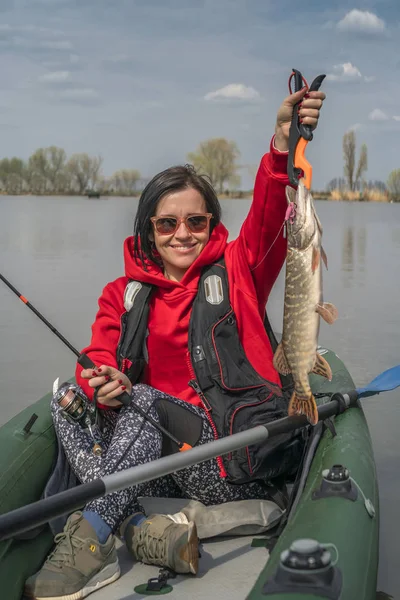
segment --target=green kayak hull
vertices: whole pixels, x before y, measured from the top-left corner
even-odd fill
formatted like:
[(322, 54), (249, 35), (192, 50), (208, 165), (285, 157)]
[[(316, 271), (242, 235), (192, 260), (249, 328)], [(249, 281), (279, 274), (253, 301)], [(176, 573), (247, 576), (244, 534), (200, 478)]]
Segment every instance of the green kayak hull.
[[(320, 594), (317, 590), (302, 592), (300, 588), (294, 592), (269, 593), (268, 586), (277, 574), (281, 553), (289, 548), (296, 539), (312, 539), (324, 544), (333, 544), (330, 549), (341, 584), (339, 600), (375, 599), (378, 562), (379, 519), (378, 488), (372, 446), (367, 424), (361, 406), (348, 410), (334, 420), (336, 435), (326, 430), (317, 448), (305, 486), (297, 507), (280, 536), (265, 567), (248, 596), (248, 600), (307, 600), (332, 597)], [(56, 440), (49, 409), (51, 395), (49, 394), (24, 410), (0, 428), (0, 515), (40, 499), (56, 458)], [(36, 536), (29, 539), (14, 539), (0, 542), (0, 580), (2, 584), (2, 596), (8, 600), (20, 600), (25, 579), (40, 568), (52, 546), (53, 541), (49, 527), (45, 526)], [(313, 493), (320, 489), (323, 471), (336, 464), (343, 465), (349, 469), (351, 476), (375, 509), (375, 517), (369, 515), (359, 490), (356, 501), (341, 497), (313, 498)], [(310, 375), (310, 381), (314, 392), (344, 392), (354, 389), (354, 383), (342, 361), (332, 351), (321, 349), (332, 368), (333, 380), (329, 382), (321, 377)], [(27, 433), (23, 430), (34, 413), (37, 417)]]
[[(370, 434), (362, 408), (358, 406), (344, 412), (334, 419), (335, 437), (327, 428), (316, 451), (301, 499), (294, 514), (290, 518), (269, 559), (247, 599), (248, 600), (313, 600), (331, 597), (318, 592), (318, 585), (311, 594), (299, 591), (288, 593), (273, 593), (268, 585), (276, 578), (282, 552), (288, 549), (296, 539), (311, 539), (323, 544), (334, 544), (329, 550), (341, 581), (340, 595), (332, 597), (342, 600), (375, 600), (377, 580), (379, 549), (379, 501), (377, 476)], [(335, 465), (344, 465), (359, 488), (356, 501), (344, 497), (331, 497), (313, 498), (314, 493), (320, 491), (323, 471)], [(335, 353), (328, 351), (324, 356), (330, 364), (334, 375), (331, 382), (311, 374), (310, 379), (314, 393), (346, 392), (355, 388), (352, 378), (342, 362)], [(363, 496), (372, 503), (374, 516), (369, 516)]]

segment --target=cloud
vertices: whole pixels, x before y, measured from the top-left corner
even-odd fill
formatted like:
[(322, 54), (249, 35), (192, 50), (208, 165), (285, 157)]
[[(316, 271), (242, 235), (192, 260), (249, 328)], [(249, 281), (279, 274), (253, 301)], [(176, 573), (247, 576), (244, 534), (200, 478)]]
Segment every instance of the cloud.
[(368, 119), (374, 121), (385, 121), (389, 119), (388, 115), (385, 112), (378, 108), (372, 110), (368, 116)]
[(344, 16), (337, 24), (337, 29), (342, 32), (346, 32), (370, 34), (381, 34), (386, 30), (385, 22), (372, 12), (353, 9)]
[(400, 123), (400, 116), (394, 116), (392, 117), (395, 121), (399, 121)]
[(76, 87), (76, 88), (67, 89), (60, 92), (56, 95), (59, 99), (80, 104), (90, 104), (97, 103), (99, 99), (98, 93), (92, 88), (80, 88)]
[(104, 68), (113, 72), (120, 71), (118, 72), (131, 71), (138, 65), (135, 62), (133, 57), (127, 54), (123, 53), (119, 53), (107, 57), (102, 60), (102, 65)]
[(370, 82), (374, 81), (375, 77), (371, 76), (363, 76), (360, 71), (356, 66), (349, 62), (338, 64), (333, 66), (333, 73), (327, 74), (327, 80), (347, 82), (352, 81), (361, 81)]
[(39, 47), (44, 49), (55, 50), (72, 50), (72, 43), (66, 40), (65, 41), (61, 40), (44, 40), (40, 42), (39, 43)]
[(38, 77), (38, 81), (42, 83), (47, 83), (56, 84), (63, 83), (67, 82), (70, 78), (70, 71), (55, 71), (53, 72), (47, 73)]
[(255, 100), (260, 99), (260, 95), (258, 91), (253, 88), (253, 87), (242, 84), (233, 83), (226, 86), (215, 91), (207, 93), (204, 97), (205, 101), (210, 101), (223, 99), (228, 100)]
[(363, 127), (364, 126), (360, 123), (356, 123), (352, 125), (348, 128), (348, 131), (357, 131), (362, 129)]

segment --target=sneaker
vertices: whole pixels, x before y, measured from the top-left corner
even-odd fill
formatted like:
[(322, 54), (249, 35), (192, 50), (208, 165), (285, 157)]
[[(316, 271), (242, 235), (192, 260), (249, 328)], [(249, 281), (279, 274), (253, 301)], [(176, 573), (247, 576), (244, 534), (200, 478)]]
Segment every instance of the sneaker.
[(99, 543), (96, 533), (88, 521), (84, 519), (81, 512), (75, 512), (68, 519), (63, 531), (55, 536), (56, 546), (47, 558), (41, 570), (26, 580), (24, 592), (24, 597), (37, 600), (81, 600), (96, 590), (118, 579), (121, 574), (115, 547), (115, 536), (111, 534), (104, 544)]
[(135, 559), (144, 563), (168, 568), (178, 573), (187, 573), (198, 574), (199, 555), (197, 529), (194, 521), (189, 521), (184, 513), (177, 513), (173, 515), (153, 514), (137, 526), (130, 523), (134, 515), (127, 518), (121, 526), (120, 533), (126, 544), (128, 551), (133, 555)]

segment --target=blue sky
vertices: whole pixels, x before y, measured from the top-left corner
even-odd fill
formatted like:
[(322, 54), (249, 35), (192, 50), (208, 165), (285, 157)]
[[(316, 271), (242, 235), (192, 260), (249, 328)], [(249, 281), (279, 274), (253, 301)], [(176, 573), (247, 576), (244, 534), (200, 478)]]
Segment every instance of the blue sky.
[(251, 187), (250, 171), (258, 166), (261, 156), (268, 150), (278, 106), (287, 93), (287, 81), (292, 67), (301, 70), (309, 82), (320, 72), (329, 75), (322, 85), (327, 97), (313, 142), (307, 147), (307, 155), (314, 168), (314, 187), (323, 188), (330, 179), (343, 173), (342, 136), (350, 128), (356, 128), (358, 149), (364, 141), (368, 146), (370, 163), (366, 178), (386, 180), (390, 170), (400, 167), (400, 55), (399, 51), (400, 4), (391, 0), (328, 3), (315, 0), (273, 2), (269, 0), (0, 0), (0, 138), (1, 156), (17, 155), (26, 158), (37, 148), (54, 144), (65, 148), (68, 154), (83, 151), (104, 156), (103, 171), (106, 176), (120, 168), (138, 168), (145, 178), (170, 165), (185, 162), (187, 152), (193, 151), (202, 140), (222, 136), (237, 142), (241, 154), (243, 187)]

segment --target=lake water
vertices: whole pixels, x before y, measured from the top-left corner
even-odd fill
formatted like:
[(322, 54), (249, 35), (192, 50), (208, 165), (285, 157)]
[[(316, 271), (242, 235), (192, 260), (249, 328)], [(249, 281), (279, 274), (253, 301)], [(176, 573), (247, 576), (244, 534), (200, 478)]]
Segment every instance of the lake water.
[[(97, 310), (97, 299), (106, 283), (123, 274), (122, 243), (132, 230), (137, 200), (117, 198), (95, 200), (73, 197), (0, 197), (0, 272), (79, 350), (90, 341), (90, 326)], [(324, 227), (324, 245), (328, 258), (329, 271), (324, 271), (324, 298), (338, 306), (339, 318), (332, 327), (321, 322), (320, 343), (333, 349), (347, 365), (357, 386), (366, 384), (383, 370), (400, 363), (399, 275), (400, 271), (400, 204), (346, 203), (316, 201), (317, 211)], [(55, 377), (68, 378), (74, 373), (75, 355), (0, 281), (0, 425), (32, 402), (51, 390)], [(373, 441), (380, 486), (381, 520), (381, 541), (379, 589), (400, 598), (400, 573), (397, 556), (400, 533), (398, 506), (399, 493), (400, 417), (399, 392), (390, 392), (363, 401)], [(223, 200), (223, 220), (232, 238), (236, 236), (249, 207), (249, 200)], [(277, 331), (281, 329), (284, 280), (283, 269), (268, 303), (270, 320)]]

